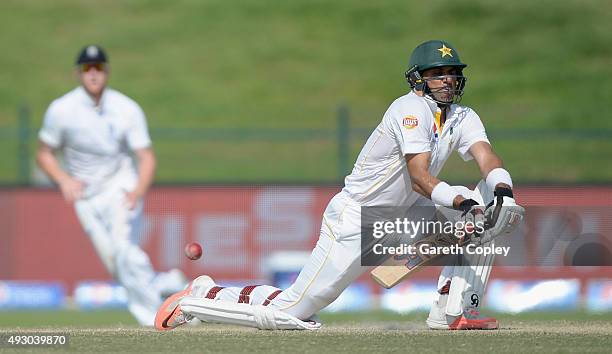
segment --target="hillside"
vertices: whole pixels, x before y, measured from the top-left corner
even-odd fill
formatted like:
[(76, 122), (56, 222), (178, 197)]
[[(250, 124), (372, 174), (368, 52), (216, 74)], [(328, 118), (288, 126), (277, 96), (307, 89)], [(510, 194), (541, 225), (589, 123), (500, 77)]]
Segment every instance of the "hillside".
[[(350, 125), (367, 131), (376, 125), (390, 102), (408, 90), (402, 75), (413, 46), (430, 38), (445, 38), (459, 49), (462, 60), (467, 63), (468, 84), (464, 102), (477, 110), (493, 136), (500, 136), (494, 144), (517, 179), (526, 182), (604, 182), (612, 179), (612, 162), (611, 114), (600, 106), (612, 98), (612, 3), (604, 1), (499, 1), (471, 0), (463, 2), (431, 1), (237, 1), (29, 1), (1, 1), (0, 6), (0, 26), (3, 34), (0, 79), (0, 135), (4, 137), (0, 145), (7, 157), (0, 162), (0, 181), (10, 183), (16, 179), (17, 147), (12, 132), (20, 103), (31, 107), (32, 127), (37, 128), (49, 102), (75, 86), (72, 65), (78, 50), (86, 43), (100, 43), (108, 50), (112, 68), (111, 86), (137, 99), (147, 114), (160, 159), (158, 182), (188, 181), (337, 181), (340, 175), (337, 164), (336, 113), (340, 103), (350, 107)], [(454, 160), (444, 176), (459, 182), (475, 180), (474, 169)], [(330, 136), (292, 139), (292, 129), (330, 129)], [(197, 139), (199, 129), (231, 129), (226, 139)], [(255, 138), (246, 131), (285, 129), (277, 134), (287, 139)], [(352, 162), (366, 137), (353, 133), (349, 158)], [(189, 139), (171, 138), (166, 132), (172, 128), (195, 132)], [(536, 132), (532, 135), (502, 134), (516, 130)], [(603, 130), (603, 136), (592, 140), (594, 130)], [(571, 131), (590, 129), (577, 138)]]

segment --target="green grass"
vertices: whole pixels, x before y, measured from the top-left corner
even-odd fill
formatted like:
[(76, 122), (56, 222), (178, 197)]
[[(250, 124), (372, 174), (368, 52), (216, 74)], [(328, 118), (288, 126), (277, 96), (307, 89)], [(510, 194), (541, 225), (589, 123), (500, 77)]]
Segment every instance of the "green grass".
[[(612, 3), (601, 0), (532, 1), (472, 0), (462, 2), (389, 0), (384, 2), (356, 1), (207, 1), (81, 1), (9, 0), (0, 2), (0, 29), (4, 35), (0, 77), (0, 131), (15, 126), (18, 106), (23, 103), (31, 107), (33, 127), (38, 127), (48, 103), (76, 85), (71, 66), (80, 47), (88, 42), (102, 43), (108, 50), (112, 66), (111, 85), (135, 98), (144, 108), (152, 128), (163, 133), (154, 135), (160, 159), (158, 181), (303, 181), (338, 180), (335, 139), (305, 143), (262, 141), (231, 139), (222, 142), (166, 140), (163, 131), (169, 128), (246, 128), (336, 129), (336, 110), (341, 103), (351, 107), (351, 125), (368, 129), (376, 125), (390, 102), (407, 91), (402, 74), (413, 46), (430, 38), (446, 38), (459, 49), (462, 60), (470, 64), (465, 73), (469, 79), (464, 102), (476, 108), (489, 130), (524, 129), (547, 129), (564, 132), (576, 129), (612, 129), (605, 103), (612, 97), (612, 70), (609, 59), (612, 55)], [(585, 144), (580, 140), (561, 138), (553, 142), (536, 139), (530, 142), (527, 156), (522, 141), (500, 139), (494, 143), (518, 181), (609, 181), (612, 173), (608, 166), (610, 146), (601, 143)], [(0, 165), (0, 181), (13, 182), (16, 151), (4, 150), (6, 158)], [(462, 178), (471, 178), (471, 172), (461, 165), (453, 165), (453, 172)], [(358, 149), (353, 149), (349, 160), (354, 160)], [(353, 143), (358, 145), (364, 140), (358, 136)]]
[[(612, 344), (611, 329), (612, 314), (590, 314), (582, 312), (554, 313), (534, 313), (518, 315), (497, 315), (502, 329), (494, 331), (431, 331), (426, 329), (424, 322), (426, 314), (401, 315), (385, 312), (346, 314), (328, 314), (321, 316), (325, 325), (321, 330), (312, 332), (292, 331), (263, 331), (247, 328), (213, 325), (205, 325), (181, 328), (163, 333), (137, 327), (126, 312), (82, 312), (63, 311), (59, 312), (6, 312), (0, 318), (0, 334), (11, 332), (27, 333), (37, 330), (70, 333), (70, 347), (44, 349), (48, 351), (93, 352), (171, 352), (274, 353), (300, 352), (315, 353), (359, 353), (412, 351), (429, 353), (450, 351), (465, 353), (513, 353), (558, 352), (607, 353)], [(3, 347), (2, 352), (40, 352), (41, 348), (15, 349)]]
[(182, 167), (183, 174), (160, 168), (158, 175), (158, 180), (181, 182), (197, 182), (199, 178), (210, 181), (250, 182), (255, 175), (259, 179), (269, 181), (308, 181), (323, 182), (333, 180), (337, 177), (335, 146), (331, 141), (314, 140), (296, 142), (270, 142), (266, 141), (246, 142), (238, 144), (230, 144), (222, 142), (203, 142), (196, 144), (189, 142), (160, 142), (158, 146), (158, 159), (171, 161)]

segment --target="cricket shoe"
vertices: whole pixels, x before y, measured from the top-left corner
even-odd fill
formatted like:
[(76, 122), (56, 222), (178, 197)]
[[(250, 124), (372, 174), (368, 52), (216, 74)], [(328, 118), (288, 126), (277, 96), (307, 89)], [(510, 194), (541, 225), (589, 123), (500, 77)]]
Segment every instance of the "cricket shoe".
[(198, 277), (188, 284), (185, 289), (170, 296), (163, 302), (156, 315), (155, 320), (155, 328), (159, 330), (168, 330), (173, 329), (188, 322), (193, 319), (193, 316), (183, 313), (180, 307), (180, 302), (184, 297), (192, 295), (192, 290), (197, 287), (209, 286), (214, 285), (214, 281), (209, 276), (203, 275)]
[(462, 315), (458, 316), (451, 316), (446, 314), (446, 306), (448, 295), (441, 295), (439, 300), (435, 301), (431, 309), (426, 322), (430, 329), (439, 330), (484, 330), (499, 329), (499, 322), (494, 318), (483, 316), (477, 309), (465, 309)]
[(450, 324), (448, 329), (453, 330), (488, 330), (499, 329), (499, 324), (495, 318), (483, 316), (478, 310), (474, 309), (468, 309), (451, 324)]

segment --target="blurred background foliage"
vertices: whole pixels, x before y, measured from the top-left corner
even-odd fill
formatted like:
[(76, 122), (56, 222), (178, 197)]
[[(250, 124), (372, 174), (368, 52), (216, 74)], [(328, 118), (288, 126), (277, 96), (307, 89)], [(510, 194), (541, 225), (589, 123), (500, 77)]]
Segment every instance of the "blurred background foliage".
[[(349, 170), (369, 132), (377, 125), (389, 104), (409, 89), (402, 76), (412, 49), (422, 41), (440, 38), (453, 43), (468, 66), (465, 71), (468, 81), (463, 103), (475, 108), (486, 125), (494, 145), (518, 183), (606, 183), (612, 181), (612, 118), (607, 106), (612, 96), (612, 2), (592, 0), (494, 1), (485, 0), (451, 1), (261, 1), (81, 1), (0, 1), (0, 25), (3, 51), (0, 60), (0, 147), (4, 153), (0, 163), (0, 183), (8, 184), (31, 181), (35, 135), (49, 102), (77, 86), (72, 66), (79, 48), (92, 42), (105, 47), (111, 59), (111, 86), (134, 98), (146, 112), (159, 159), (158, 182), (167, 183), (338, 183)], [(442, 175), (453, 183), (475, 183), (479, 177), (476, 167), (453, 156)], [(19, 107), (27, 107), (29, 123), (19, 126)]]

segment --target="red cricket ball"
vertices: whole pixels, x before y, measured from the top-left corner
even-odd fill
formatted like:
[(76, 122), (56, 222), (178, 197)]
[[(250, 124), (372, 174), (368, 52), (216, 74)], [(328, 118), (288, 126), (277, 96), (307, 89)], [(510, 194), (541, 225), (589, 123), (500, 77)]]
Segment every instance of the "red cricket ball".
[(188, 243), (185, 247), (185, 253), (186, 257), (192, 260), (196, 260), (200, 258), (202, 255), (202, 248), (200, 244), (196, 242), (191, 242), (193, 243)]

